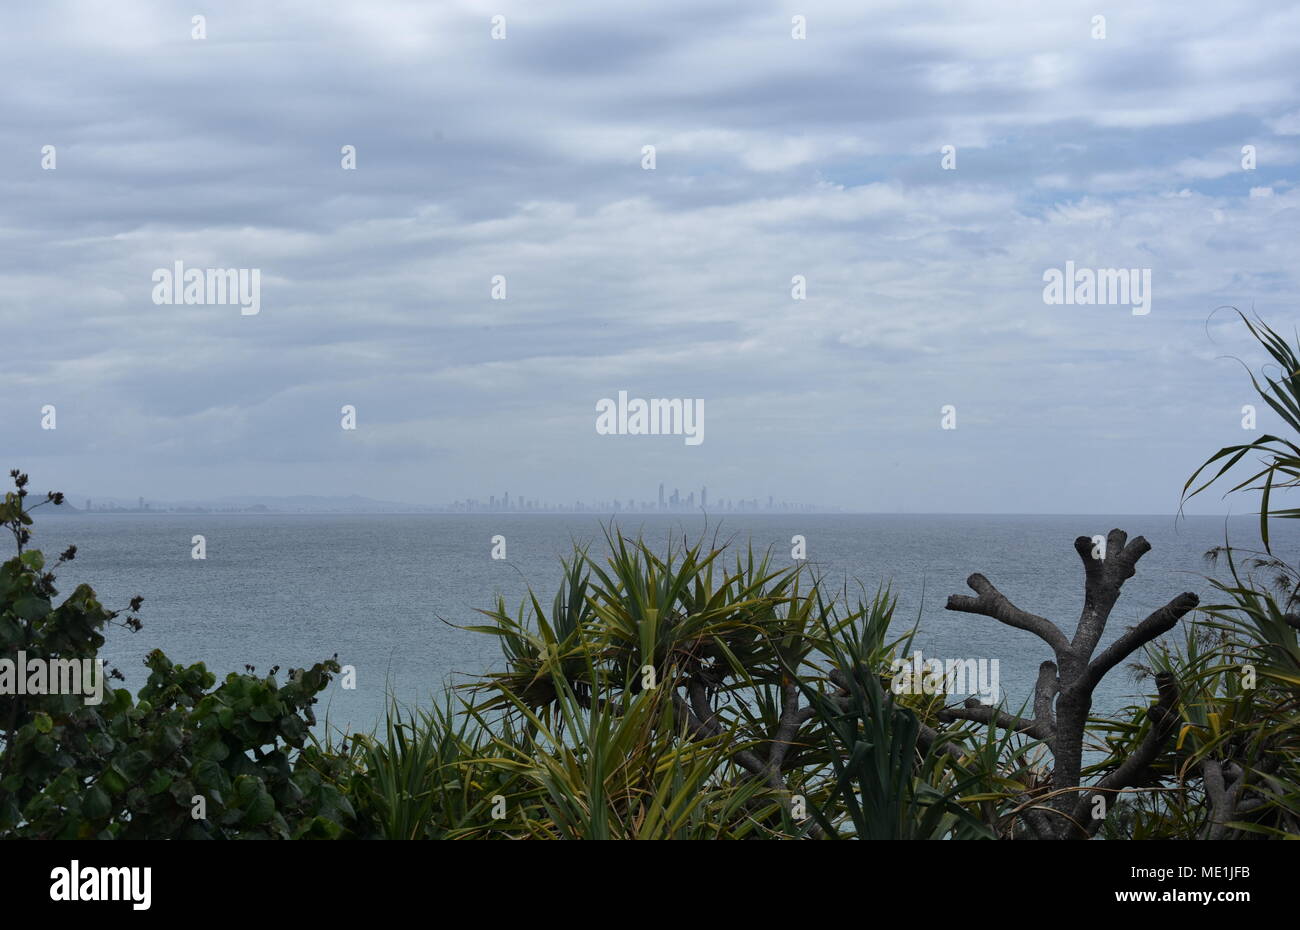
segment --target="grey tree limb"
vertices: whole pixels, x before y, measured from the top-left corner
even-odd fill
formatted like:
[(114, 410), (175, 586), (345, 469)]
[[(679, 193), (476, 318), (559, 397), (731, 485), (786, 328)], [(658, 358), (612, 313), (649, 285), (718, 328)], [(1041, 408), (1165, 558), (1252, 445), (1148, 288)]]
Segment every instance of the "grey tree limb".
[(1026, 734), (1043, 741), (1050, 739), (1051, 735), (1050, 730), (1043, 726), (1042, 722), (1013, 715), (994, 706), (982, 705), (977, 698), (968, 698), (963, 707), (944, 708), (937, 713), (938, 719), (943, 722), (950, 722), (957, 719), (985, 724)]
[(1069, 650), (1069, 645), (1063, 633), (1049, 620), (1016, 607), (981, 574), (975, 573), (968, 577), (967, 584), (979, 596), (952, 595), (948, 598), (946, 609), (956, 611), (978, 614), (990, 617), (1009, 626), (1032, 632), (1049, 645), (1057, 654)]
[(1194, 593), (1184, 592), (1151, 614), (1137, 625), (1127, 630), (1099, 655), (1089, 663), (1087, 671), (1081, 680), (1093, 689), (1109, 670), (1145, 645), (1172, 629), (1182, 617), (1198, 605), (1199, 599)]
[(1087, 793), (1079, 797), (1075, 810), (1075, 819), (1080, 822), (1087, 822), (1089, 835), (1096, 832), (1102, 821), (1091, 818), (1088, 811), (1097, 793), (1116, 793), (1126, 788), (1140, 786), (1146, 782), (1150, 766), (1177, 729), (1180, 718), (1178, 712), (1179, 689), (1175, 678), (1171, 673), (1163, 672), (1156, 675), (1158, 699), (1147, 711), (1151, 726), (1141, 742), (1119, 767), (1104, 777)]

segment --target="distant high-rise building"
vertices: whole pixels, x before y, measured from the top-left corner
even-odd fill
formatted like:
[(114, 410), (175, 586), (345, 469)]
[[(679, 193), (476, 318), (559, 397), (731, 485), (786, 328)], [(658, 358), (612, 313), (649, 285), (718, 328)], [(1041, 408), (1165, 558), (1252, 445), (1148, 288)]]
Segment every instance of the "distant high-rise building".
[(88, 513), (91, 509), (91, 500), (87, 498), (85, 508)]
[(509, 492), (505, 491), (503, 498), (503, 509), (509, 510), (510, 505), (510, 501)]
[(658, 492), (658, 505), (660, 510), (663, 510), (665, 506), (665, 490), (663, 482), (660, 482)]
[(139, 509), (142, 510), (144, 509), (144, 499), (141, 495), (138, 500), (139, 504)]
[(701, 508), (706, 510), (707, 506), (707, 486), (701, 488)]

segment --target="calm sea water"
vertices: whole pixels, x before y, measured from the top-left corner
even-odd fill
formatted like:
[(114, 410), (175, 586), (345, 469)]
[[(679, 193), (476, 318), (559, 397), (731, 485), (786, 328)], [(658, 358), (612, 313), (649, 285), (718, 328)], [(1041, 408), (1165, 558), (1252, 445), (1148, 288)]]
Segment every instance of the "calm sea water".
[[(142, 632), (112, 629), (102, 655), (124, 672), (133, 691), (145, 681), (144, 655), (159, 647), (178, 663), (204, 662), (219, 675), (253, 665), (259, 670), (304, 666), (337, 653), (341, 663), (356, 667), (357, 689), (329, 688), (320, 706), (334, 726), (368, 730), (381, 719), (388, 691), (408, 706), (427, 702), (447, 685), (501, 665), (496, 638), (454, 628), (483, 620), (475, 609), (491, 607), (498, 593), (516, 607), (530, 585), (548, 607), (560, 579), (560, 559), (579, 541), (603, 552), (602, 519), (592, 515), (71, 515), (39, 519), (35, 544), (54, 555), (75, 542), (79, 556), (59, 573), (62, 595), (86, 580), (109, 607), (123, 607), (136, 593), (145, 596)], [(739, 545), (772, 546), (778, 562), (788, 562), (792, 535), (806, 536), (809, 561), (828, 579), (872, 590), (888, 582), (899, 599), (898, 632), (920, 620), (919, 646), (927, 657), (998, 658), (1003, 695), (1016, 708), (1029, 697), (1038, 664), (1050, 655), (1038, 639), (985, 618), (943, 610), (948, 594), (969, 592), (963, 579), (981, 571), (1020, 607), (1053, 619), (1072, 636), (1082, 600), (1082, 572), (1072, 539), (1119, 527), (1153, 543), (1113, 613), (1104, 644), (1183, 590), (1209, 594), (1203, 553), (1229, 536), (1235, 546), (1252, 547), (1258, 536), (1251, 518), (1134, 516), (738, 515), (708, 522)], [(697, 536), (707, 528), (703, 516), (638, 515), (621, 517), (620, 527), (661, 545), (671, 534)], [(1147, 690), (1123, 667), (1112, 672), (1097, 700), (1097, 710), (1119, 706)], [(1296, 553), (1297, 530), (1278, 526), (1277, 552)], [(491, 559), (491, 537), (506, 536), (508, 560)], [(206, 536), (207, 560), (191, 559), (191, 536)]]

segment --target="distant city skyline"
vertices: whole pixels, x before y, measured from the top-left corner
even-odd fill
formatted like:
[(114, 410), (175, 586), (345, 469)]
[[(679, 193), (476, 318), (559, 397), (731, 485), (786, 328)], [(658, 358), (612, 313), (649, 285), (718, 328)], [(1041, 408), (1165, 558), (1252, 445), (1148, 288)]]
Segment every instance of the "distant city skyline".
[[(683, 495), (677, 486), (668, 493), (666, 483), (660, 483), (658, 499), (621, 498), (561, 501), (503, 491), (500, 496), (470, 497), (440, 504), (373, 500), (354, 495), (354, 499), (384, 505), (387, 509), (406, 507), (423, 512), (468, 513), (543, 513), (608, 512), (612, 513), (767, 512), (844, 512), (842, 508), (779, 499), (775, 496), (715, 497), (711, 512), (707, 486), (700, 485), (698, 505), (694, 488)], [(66, 498), (70, 508), (90, 513), (203, 512), (268, 512), (287, 507), (282, 503), (279, 509), (265, 502), (278, 498), (285, 502), (294, 501), (294, 495), (271, 495), (259, 501), (244, 504), (224, 502), (219, 498), (190, 497), (177, 500), (152, 500), (138, 495), (134, 507), (124, 505), (124, 499), (110, 496)], [(327, 509), (330, 502), (343, 503), (349, 498), (303, 495), (301, 499), (315, 500), (319, 509)]]
[[(363, 495), (230, 495), (209, 497), (190, 495), (169, 499), (104, 495), (99, 497), (67, 495), (64, 506), (53, 511), (103, 514), (164, 513), (447, 513), (470, 514), (511, 513), (675, 514), (776, 513), (836, 514), (991, 515), (1003, 516), (1032, 515), (1177, 516), (1177, 510), (1136, 512), (1092, 511), (957, 511), (893, 509), (860, 509), (845, 505), (789, 501), (776, 496), (708, 497), (712, 503), (697, 503), (693, 489), (682, 496), (679, 488), (669, 489), (666, 483), (663, 507), (656, 498), (579, 499), (557, 500), (511, 493), (508, 506), (503, 495), (474, 496), (433, 503), (373, 498)], [(1185, 515), (1255, 519), (1258, 513), (1241, 497), (1233, 510), (1221, 512), (1187, 508)], [(676, 503), (670, 490), (678, 491)]]
[[(572, 512), (657, 513), (709, 512), (707, 485), (699, 486), (699, 504), (696, 503), (696, 493), (693, 488), (683, 496), (679, 487), (673, 487), (670, 494), (666, 493), (667, 484), (660, 482), (657, 500), (639, 500), (635, 497), (602, 499), (590, 503), (577, 498), (570, 503), (518, 496), (512, 498), (507, 490), (500, 498), (491, 494), (486, 501), (476, 498), (455, 501), (446, 509), (450, 512)], [(712, 512), (842, 512), (841, 508), (780, 500), (769, 494), (765, 500), (757, 497), (718, 497)]]

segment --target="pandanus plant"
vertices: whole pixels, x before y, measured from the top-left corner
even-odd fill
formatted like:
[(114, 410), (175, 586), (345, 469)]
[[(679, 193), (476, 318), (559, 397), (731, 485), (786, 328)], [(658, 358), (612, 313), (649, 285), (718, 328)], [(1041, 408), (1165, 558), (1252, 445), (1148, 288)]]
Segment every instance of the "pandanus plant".
[[(529, 736), (525, 744), (502, 748), (500, 764), (534, 788), (522, 828), (530, 835), (876, 836), (883, 824), (890, 835), (980, 834), (951, 779), (932, 770), (944, 751), (928, 755), (916, 739), (924, 730), (915, 713), (883, 693), (877, 675), (892, 654), (885, 638), (894, 603), (885, 592), (866, 602), (828, 596), (801, 566), (780, 567), (750, 548), (731, 557), (726, 546), (670, 541), (662, 554), (643, 539), (632, 540), (610, 527), (605, 561), (577, 549), (549, 611), (531, 594), (513, 615), (502, 604), (486, 614), (493, 622), (473, 628), (500, 637), (507, 668), (469, 686), (478, 697), (474, 712), (485, 721), (509, 719)], [(868, 770), (889, 774), (868, 779)]]

